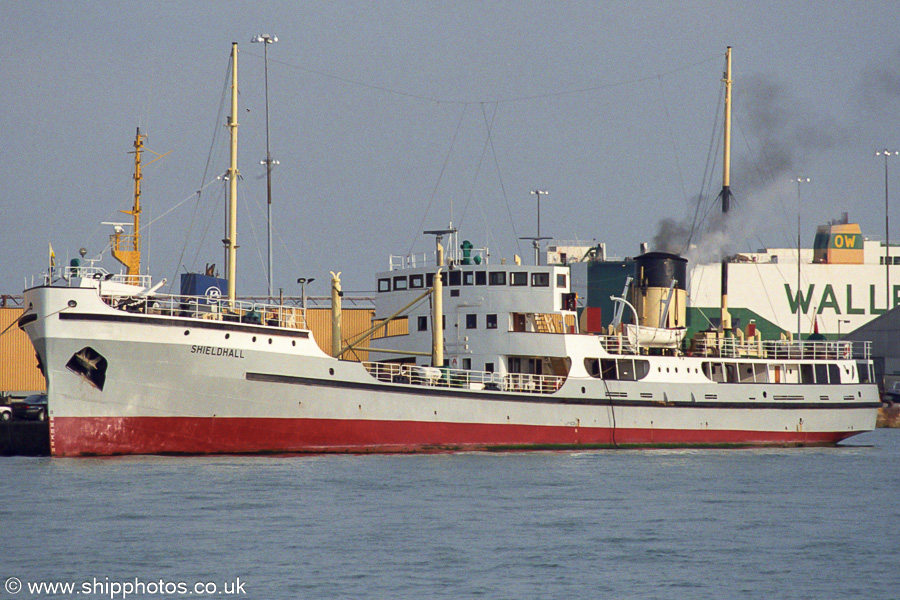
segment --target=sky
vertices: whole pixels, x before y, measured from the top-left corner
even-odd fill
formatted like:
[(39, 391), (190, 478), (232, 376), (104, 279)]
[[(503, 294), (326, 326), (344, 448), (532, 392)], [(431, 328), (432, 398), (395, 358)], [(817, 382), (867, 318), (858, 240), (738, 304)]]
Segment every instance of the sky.
[[(218, 178), (228, 168), (227, 91), (231, 42), (239, 43), (239, 138), (238, 295), (266, 294), (265, 76), (262, 44), (249, 43), (260, 33), (279, 37), (268, 49), (269, 141), (275, 165), (272, 180), (274, 289), (296, 296), (298, 277), (314, 278), (306, 294), (327, 295), (329, 271), (341, 271), (345, 291), (365, 293), (375, 289), (375, 272), (388, 269), (390, 255), (423, 254), (435, 245), (422, 231), (453, 226), (496, 264), (517, 254), (531, 262), (530, 243), (517, 238), (536, 235), (536, 189), (541, 189), (541, 236), (606, 244), (610, 256), (636, 256), (642, 241), (659, 248), (691, 238), (697, 258), (796, 244), (798, 213), (804, 245), (811, 245), (816, 226), (847, 213), (871, 240), (885, 236), (885, 163), (874, 151), (900, 148), (900, 4), (894, 1), (852, 2), (508, 2), (452, 1), (65, 2), (0, 0), (0, 249), (0, 294), (18, 294), (47, 268), (49, 242), (62, 263), (84, 248), (108, 269), (119, 271), (107, 248), (112, 226), (132, 204), (133, 142), (136, 128), (146, 135), (144, 163), (167, 154), (143, 170), (143, 270), (171, 282), (212, 262), (223, 272), (225, 182)], [(726, 227), (711, 225), (721, 184), (722, 79), (726, 46), (733, 46), (734, 113), (731, 186), (735, 198)], [(888, 164), (891, 239), (900, 242), (900, 164)]]

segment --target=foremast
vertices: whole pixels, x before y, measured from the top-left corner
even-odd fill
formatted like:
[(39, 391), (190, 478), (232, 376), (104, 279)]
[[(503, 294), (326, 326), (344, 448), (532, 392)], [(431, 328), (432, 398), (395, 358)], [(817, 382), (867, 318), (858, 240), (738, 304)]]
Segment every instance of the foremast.
[(141, 255), (140, 235), (141, 191), (141, 157), (143, 150), (143, 142), (147, 135), (141, 134), (139, 126), (136, 131), (134, 145), (134, 201), (131, 211), (119, 211), (132, 217), (133, 221), (131, 235), (125, 235), (119, 226), (111, 237), (111, 250), (112, 256), (126, 267), (126, 273), (129, 284), (137, 284), (137, 277), (140, 273)]

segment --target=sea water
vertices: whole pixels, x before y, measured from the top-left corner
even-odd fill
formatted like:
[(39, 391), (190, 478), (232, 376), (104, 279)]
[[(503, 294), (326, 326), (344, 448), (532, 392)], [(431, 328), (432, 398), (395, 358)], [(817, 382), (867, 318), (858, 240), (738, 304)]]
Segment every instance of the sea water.
[(889, 599), (900, 597), (900, 430), (877, 430), (831, 448), (704, 450), (647, 450), (409, 455), (249, 457), (133, 457), (80, 459), (0, 458), (0, 598), (456, 598), (826, 599), (831, 598)]

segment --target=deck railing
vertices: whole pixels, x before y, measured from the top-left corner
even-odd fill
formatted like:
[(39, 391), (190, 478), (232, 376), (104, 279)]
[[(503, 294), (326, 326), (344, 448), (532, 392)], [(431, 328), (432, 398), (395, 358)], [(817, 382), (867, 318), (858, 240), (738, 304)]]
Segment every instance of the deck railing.
[[(797, 359), (818, 360), (829, 360), (844, 359), (867, 360), (871, 359), (871, 341), (791, 341), (787, 340), (749, 341), (736, 338), (726, 338), (715, 340), (696, 340), (689, 351), (694, 356), (732, 358)], [(607, 336), (599, 336), (604, 349), (611, 354), (636, 354), (638, 349), (623, 336)]]
[(104, 267), (88, 266), (66, 266), (63, 271), (63, 278), (71, 285), (75, 283), (78, 279), (94, 279), (100, 282), (111, 281), (117, 283), (133, 285), (149, 288), (151, 284), (151, 276), (146, 274), (141, 275), (111, 274)]
[(112, 307), (126, 312), (185, 318), (232, 322), (295, 329), (306, 329), (305, 312), (302, 307), (271, 304), (261, 302), (238, 300), (232, 301), (220, 297), (155, 294), (151, 296), (135, 296), (102, 294), (101, 298)]
[(362, 362), (370, 374), (380, 381), (432, 387), (447, 387), (480, 390), (533, 393), (544, 394), (554, 393), (561, 388), (566, 378), (561, 376), (512, 373), (504, 374), (480, 371), (427, 367), (406, 364), (371, 362)]

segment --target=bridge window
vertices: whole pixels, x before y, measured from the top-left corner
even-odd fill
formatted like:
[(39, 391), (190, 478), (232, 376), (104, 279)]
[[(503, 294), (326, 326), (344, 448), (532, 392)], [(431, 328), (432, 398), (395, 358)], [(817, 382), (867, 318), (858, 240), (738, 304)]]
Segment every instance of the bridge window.
[(449, 286), (459, 286), (461, 283), (462, 275), (461, 271), (453, 270), (449, 272)]
[(400, 291), (408, 289), (408, 282), (406, 276), (398, 276), (393, 278), (393, 289), (396, 291)]
[(506, 285), (506, 272), (502, 271), (498, 272), (489, 272), (489, 285)]
[(382, 278), (378, 280), (378, 292), (387, 292), (391, 291), (391, 282), (390, 278)]
[(472, 271), (464, 271), (463, 274), (463, 285), (470, 286), (474, 284), (474, 277), (475, 273)]
[(410, 288), (415, 289), (420, 289), (424, 287), (424, 278), (422, 274), (410, 275), (409, 282)]
[(591, 376), (611, 380), (633, 381), (640, 380), (646, 377), (650, 370), (649, 361), (640, 359), (603, 359), (599, 361), (599, 373), (596, 366), (593, 361), (597, 359), (585, 359), (585, 366)]
[(549, 287), (549, 273), (543, 272), (537, 272), (531, 274), (531, 283), (532, 287)]
[(487, 285), (487, 271), (475, 271), (475, 285)]
[(527, 277), (527, 272), (510, 272), (510, 286), (526, 286), (528, 281)]

